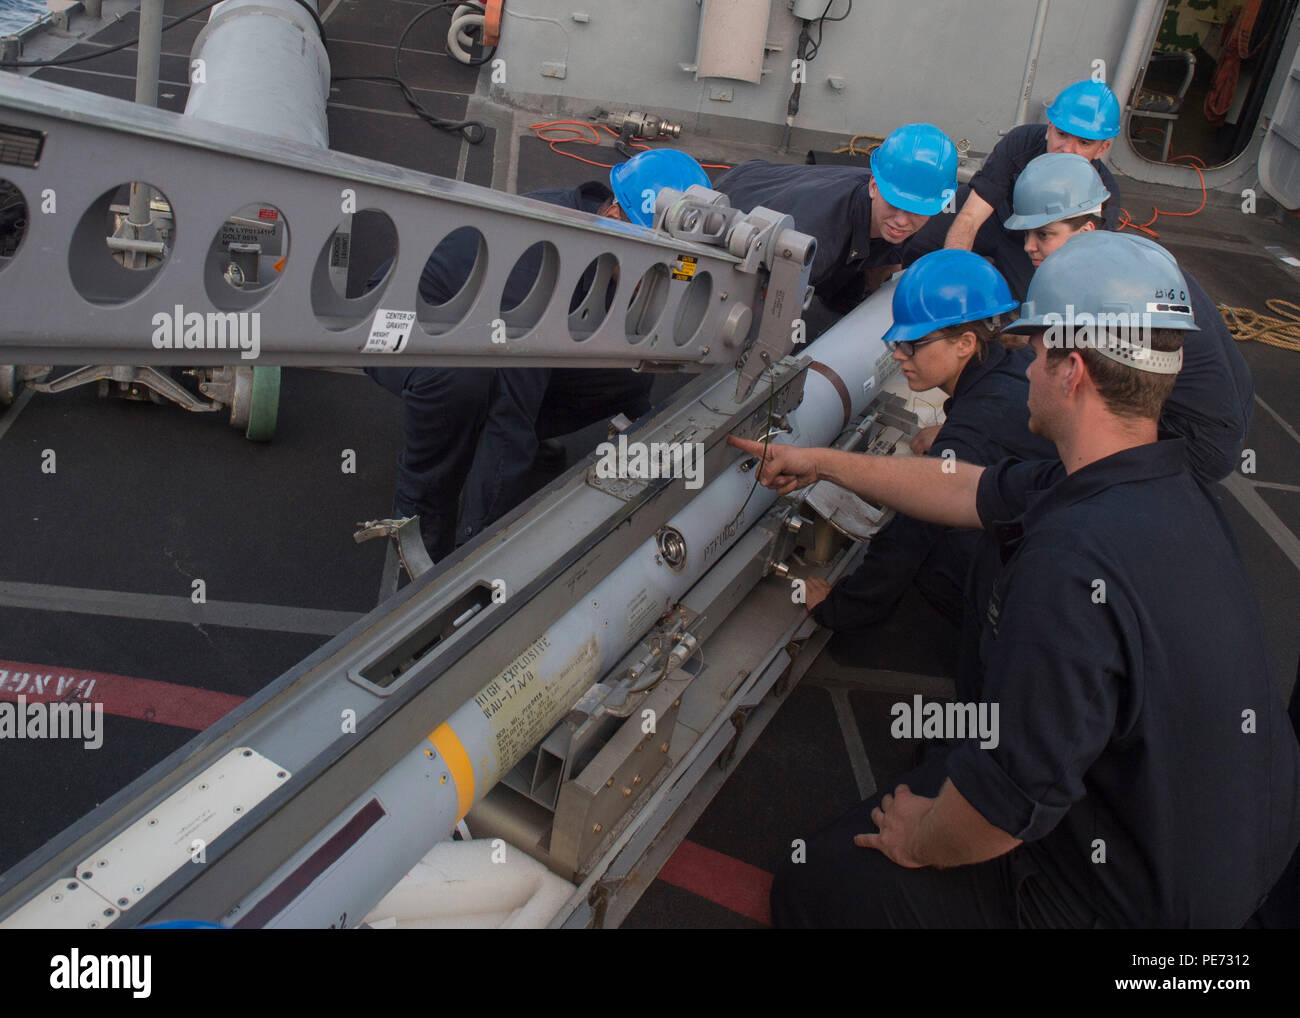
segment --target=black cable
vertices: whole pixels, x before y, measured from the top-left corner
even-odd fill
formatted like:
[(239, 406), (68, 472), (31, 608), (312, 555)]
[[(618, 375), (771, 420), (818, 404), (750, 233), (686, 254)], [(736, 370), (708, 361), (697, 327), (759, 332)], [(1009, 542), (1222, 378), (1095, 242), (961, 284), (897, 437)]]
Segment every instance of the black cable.
[[(0, 62), (0, 68), (34, 68), (60, 66), (83, 62), (136, 46), (138, 42), (138, 38), (117, 45), (101, 49), (93, 53), (77, 57), (61, 58), (43, 61), (8, 61)], [(163, 26), (162, 32), (168, 31), (217, 5), (222, 0), (211, 1)], [(323, 44), (328, 44), (325, 30), (317, 12), (304, 0), (293, 0), (308, 12), (315, 24)]]
[(817, 32), (817, 37), (811, 44), (811, 48), (804, 58), (806, 62), (811, 62), (819, 52), (822, 40), (823, 25), (827, 22), (842, 22), (849, 16), (853, 8), (853, 0), (848, 0), (848, 5), (843, 14), (837, 17), (831, 17), (827, 16), (835, 0), (829, 0), (823, 14), (817, 18), (805, 23), (806, 27), (810, 30), (815, 25)]
[(468, 143), (476, 145), (482, 142), (486, 135), (486, 127), (483, 122), (475, 120), (454, 121), (439, 117), (426, 109), (403, 79), (388, 75), (332, 76), (331, 82), (357, 80), (378, 81), (396, 84), (402, 92), (403, 97), (421, 119), (438, 129), (454, 133), (460, 132)]
[[(415, 26), (425, 17), (435, 11), (450, 7), (471, 6), (483, 6), (477, 3), (471, 4), (463, 0), (448, 0), (426, 7), (417, 13), (407, 24), (400, 35), (394, 53), (394, 75), (366, 75), (335, 77), (331, 81), (356, 80), (373, 80), (394, 83), (401, 89), (403, 97), (421, 119), (435, 128), (452, 133), (460, 133), (469, 144), (476, 145), (485, 140), (487, 128), (483, 122), (475, 120), (465, 120), (455, 121), (440, 117), (425, 108), (406, 81), (401, 77), (400, 66), (401, 53), (407, 38)], [(497, 47), (493, 47), (473, 66), (482, 66), (495, 52)]]

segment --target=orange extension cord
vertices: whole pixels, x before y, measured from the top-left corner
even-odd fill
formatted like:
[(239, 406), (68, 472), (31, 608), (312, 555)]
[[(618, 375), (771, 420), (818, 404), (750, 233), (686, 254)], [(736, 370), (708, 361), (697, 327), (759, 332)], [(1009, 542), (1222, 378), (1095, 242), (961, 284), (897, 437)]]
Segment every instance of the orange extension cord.
[[(603, 137), (599, 132), (598, 127), (616, 138), (620, 135), (607, 125), (594, 125), (588, 122), (569, 120), (534, 123), (529, 127), (540, 140), (547, 142), (551, 150), (559, 154), (593, 166), (609, 169), (617, 164), (604, 164), (564, 150), (557, 146), (575, 142), (600, 147)], [(706, 168), (731, 169), (728, 164), (700, 164)], [(634, 148), (650, 150), (651, 146), (638, 142), (629, 142)]]
[[(1153, 205), (1152, 217), (1143, 224), (1136, 223), (1126, 209), (1120, 207), (1121, 214), (1116, 228), (1117, 232), (1129, 227), (1158, 240), (1159, 234), (1150, 228), (1161, 215), (1176, 217), (1191, 217), (1203, 210), (1207, 202), (1207, 192), (1203, 172), (1206, 168), (1203, 160), (1193, 155), (1170, 156), (1169, 162), (1186, 161), (1197, 173), (1202, 192), (1201, 202), (1195, 210), (1188, 212), (1173, 212), (1159, 209)], [(1141, 134), (1149, 131), (1159, 133), (1159, 128), (1143, 128)]]

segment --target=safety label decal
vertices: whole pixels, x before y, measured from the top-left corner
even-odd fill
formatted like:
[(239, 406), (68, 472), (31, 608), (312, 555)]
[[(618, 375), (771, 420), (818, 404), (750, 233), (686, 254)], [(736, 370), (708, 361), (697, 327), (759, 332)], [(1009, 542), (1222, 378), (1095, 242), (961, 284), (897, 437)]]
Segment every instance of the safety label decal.
[(389, 310), (380, 308), (376, 312), (368, 338), (361, 352), (366, 353), (400, 353), (405, 346), (413, 327), (416, 317), (415, 312)]
[(688, 281), (694, 277), (699, 260), (694, 256), (686, 255), (679, 255), (671, 274), (673, 279)]

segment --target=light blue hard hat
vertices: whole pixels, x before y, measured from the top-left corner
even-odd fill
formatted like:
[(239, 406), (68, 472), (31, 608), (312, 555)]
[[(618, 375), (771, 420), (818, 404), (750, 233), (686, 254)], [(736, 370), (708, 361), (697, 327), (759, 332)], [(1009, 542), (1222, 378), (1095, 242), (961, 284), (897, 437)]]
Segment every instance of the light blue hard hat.
[(980, 255), (961, 249), (943, 249), (926, 254), (910, 266), (901, 277), (893, 295), (893, 323), (883, 337), (885, 343), (915, 340), (946, 326), (986, 319), (1003, 312), (1015, 310), (1017, 304), (1003, 275)]
[(1113, 138), (1119, 134), (1121, 108), (1118, 100), (1106, 83), (1090, 79), (1085, 79), (1066, 87), (1046, 109), (1047, 118), (1058, 130), (1084, 139), (1099, 140)]
[(1106, 231), (1090, 231), (1077, 234), (1046, 258), (1034, 274), (1019, 319), (1003, 330), (1010, 332), (1033, 332), (1080, 315), (1124, 315), (1128, 321), (1143, 321), (1152, 328), (1196, 330), (1187, 283), (1172, 254), (1146, 238)]
[(666, 148), (645, 151), (620, 164), (615, 165), (610, 172), (610, 184), (619, 205), (629, 220), (641, 226), (649, 226), (653, 223), (655, 200), (659, 190), (665, 187), (684, 192), (692, 185), (710, 186), (709, 176), (696, 160), (684, 152)]
[(1014, 214), (1005, 221), (1004, 226), (1011, 231), (1032, 229), (1097, 210), (1111, 196), (1096, 170), (1086, 158), (1068, 153), (1046, 153), (1030, 161), (1016, 180), (1013, 193)]
[(938, 128), (931, 124), (917, 123), (901, 126), (893, 132), (870, 155), (870, 166), (878, 190), (885, 201), (895, 207), (915, 214), (935, 215), (956, 192), (957, 150), (951, 140)]

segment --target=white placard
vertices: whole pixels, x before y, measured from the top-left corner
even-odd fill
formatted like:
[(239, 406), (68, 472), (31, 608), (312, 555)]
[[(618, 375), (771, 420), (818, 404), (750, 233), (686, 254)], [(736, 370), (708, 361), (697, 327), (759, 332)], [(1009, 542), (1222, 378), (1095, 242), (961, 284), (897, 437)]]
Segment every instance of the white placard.
[(361, 352), (366, 353), (399, 353), (404, 349), (416, 319), (416, 312), (390, 310), (379, 308), (376, 312), (368, 338)]

